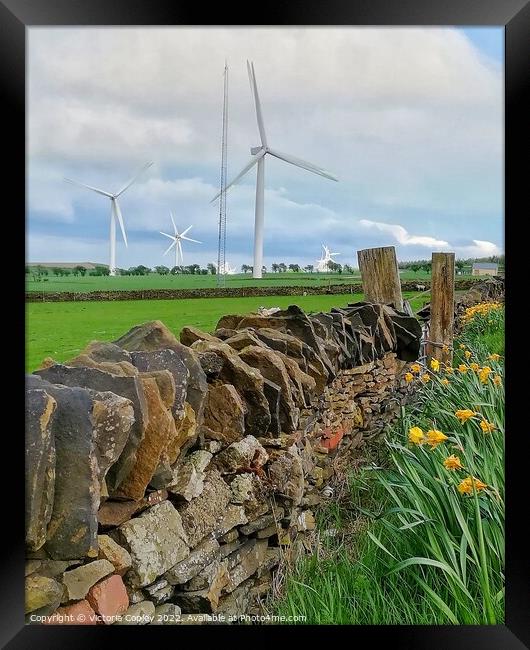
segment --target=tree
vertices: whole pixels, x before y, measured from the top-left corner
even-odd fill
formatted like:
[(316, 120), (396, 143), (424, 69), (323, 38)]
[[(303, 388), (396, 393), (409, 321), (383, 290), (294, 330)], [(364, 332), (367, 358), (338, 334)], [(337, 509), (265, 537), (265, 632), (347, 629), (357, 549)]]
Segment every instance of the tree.
[(421, 270), (422, 266), (422, 264), (415, 262), (414, 262), (409, 265), (410, 270), (414, 272), (415, 273), (420, 270)]
[(273, 263), (271, 266), (272, 271), (277, 274), (279, 266), (277, 263)]
[(428, 273), (432, 272), (431, 271), (432, 263), (430, 260), (422, 265), (422, 268)]
[(62, 274), (62, 269), (59, 267), (54, 267), (52, 270), (54, 275), (59, 276), (63, 275)]
[(285, 273), (287, 271), (287, 267), (285, 263), (281, 262), (278, 266), (280, 272)]
[(80, 274), (81, 276), (85, 276), (87, 270), (84, 266), (80, 265), (78, 265), (74, 267), (74, 274), (76, 275)]
[(212, 263), (208, 263), (207, 266), (207, 273), (208, 271), (211, 275), (215, 275), (217, 272), (216, 266)]
[(267, 267), (264, 265), (262, 265), (262, 273), (267, 273)]
[(293, 272), (299, 272), (300, 270), (300, 266), (297, 264), (289, 264), (289, 270), (291, 270)]
[(310, 273), (312, 273), (314, 269), (314, 266), (311, 264), (309, 264), (304, 267), (304, 270)]
[(165, 275), (169, 273), (169, 268), (165, 266), (161, 265), (162, 266), (156, 266), (155, 269), (156, 273), (157, 273), (160, 275)]
[(242, 272), (246, 274), (250, 269), (251, 268), (250, 266), (246, 264), (242, 264), (241, 267)]

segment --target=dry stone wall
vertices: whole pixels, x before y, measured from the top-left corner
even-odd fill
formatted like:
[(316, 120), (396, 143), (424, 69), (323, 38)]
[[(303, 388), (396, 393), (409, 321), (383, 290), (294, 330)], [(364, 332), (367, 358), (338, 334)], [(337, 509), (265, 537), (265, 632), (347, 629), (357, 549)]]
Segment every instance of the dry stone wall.
[[(315, 295), (342, 295), (350, 293), (362, 293), (362, 284), (317, 284), (317, 286), (282, 286), (258, 287), (254, 286), (244, 287), (205, 288), (187, 289), (159, 289), (95, 291), (59, 292), (31, 290), (26, 292), (26, 302), (99, 301), (173, 299), (208, 298), (231, 297), (265, 297)], [(421, 291), (430, 289), (430, 281), (419, 281), (401, 282), (402, 291), (417, 291), (418, 285), (425, 287)], [(479, 279), (456, 279), (456, 290), (468, 290)]]
[(275, 569), (284, 554), (293, 557), (309, 549), (315, 509), (333, 476), (333, 460), (362, 443), (363, 436), (392, 419), (406, 395), (400, 378), (407, 363), (418, 358), (421, 330), (417, 320), (386, 306), (362, 303), (310, 316), (297, 307), (254, 314), (223, 316), (212, 335), (186, 326), (178, 339), (159, 320), (139, 325), (112, 343), (92, 342), (78, 356), (61, 365), (48, 358), (26, 381), (26, 612), (28, 622), (96, 624), (167, 624), (190, 621), (195, 613), (237, 615), (259, 611), (260, 601), (270, 589)]

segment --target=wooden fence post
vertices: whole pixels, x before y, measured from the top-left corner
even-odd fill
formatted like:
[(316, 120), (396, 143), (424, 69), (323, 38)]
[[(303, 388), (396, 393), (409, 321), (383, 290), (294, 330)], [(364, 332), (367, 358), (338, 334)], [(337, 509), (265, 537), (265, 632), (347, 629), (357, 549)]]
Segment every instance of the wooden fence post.
[[(451, 364), (452, 362), (453, 329), (454, 319), (454, 289), (455, 267), (455, 253), (432, 253), (431, 290), (431, 302), (429, 340), (433, 343), (427, 343), (426, 348), (427, 362), (432, 358)], [(447, 351), (441, 346), (446, 346)]]
[(391, 304), (399, 311), (403, 311), (403, 302), (400, 279), (398, 269), (395, 246), (382, 247), (358, 250), (358, 263), (361, 274), (364, 299), (368, 302)]

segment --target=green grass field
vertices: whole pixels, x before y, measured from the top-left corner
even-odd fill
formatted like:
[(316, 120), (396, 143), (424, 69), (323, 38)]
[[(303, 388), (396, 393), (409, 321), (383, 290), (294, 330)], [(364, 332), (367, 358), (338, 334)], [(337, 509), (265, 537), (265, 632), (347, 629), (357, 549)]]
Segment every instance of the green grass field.
[[(161, 300), (71, 302), (61, 302), (27, 303), (26, 308), (26, 367), (29, 372), (35, 370), (47, 355), (58, 361), (64, 361), (74, 356), (92, 340), (114, 340), (133, 326), (150, 320), (162, 320), (177, 336), (184, 326), (191, 325), (207, 331), (213, 330), (220, 317), (230, 313), (244, 313), (254, 311), (261, 306), (284, 308), (294, 303), (307, 311), (323, 311), (362, 299), (361, 293), (340, 295), (233, 298)], [(413, 309), (419, 309), (428, 298), (428, 294), (411, 300)], [(409, 298), (415, 294), (405, 292), (404, 297)]]
[[(161, 275), (152, 273), (146, 276), (117, 276), (113, 277), (93, 276), (73, 276), (61, 277), (52, 275), (44, 276), (47, 281), (34, 281), (31, 275), (26, 275), (26, 291), (53, 292), (66, 291), (79, 292), (119, 290), (178, 289), (212, 288), (216, 286), (216, 276), (210, 275)], [(225, 287), (234, 288), (256, 286), (326, 286), (330, 284), (361, 284), (360, 273), (351, 274), (315, 273), (289, 273), (268, 273), (260, 280), (253, 279), (251, 274), (239, 274), (226, 277)], [(413, 272), (405, 271), (400, 275), (402, 280), (421, 281), (430, 279), (430, 275), (424, 271)], [(472, 276), (459, 276), (461, 280)]]

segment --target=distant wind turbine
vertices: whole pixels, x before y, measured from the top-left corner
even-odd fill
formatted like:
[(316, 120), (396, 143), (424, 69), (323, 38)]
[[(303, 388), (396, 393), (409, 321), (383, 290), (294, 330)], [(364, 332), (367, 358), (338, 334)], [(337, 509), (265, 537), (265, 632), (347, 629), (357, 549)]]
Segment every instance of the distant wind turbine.
[[(226, 186), (225, 191), (238, 182), (253, 166), (257, 164), (254, 242), (254, 255), (253, 278), (262, 278), (263, 254), (264, 201), (265, 165), (265, 158), (267, 154), (291, 164), (334, 181), (339, 179), (323, 169), (303, 160), (270, 148), (267, 142), (261, 106), (255, 76), (254, 65), (247, 60), (247, 66), (251, 89), (254, 98), (258, 127), (261, 141), (261, 145), (250, 149), (252, 158), (239, 174)], [(221, 191), (212, 199), (212, 203), (220, 196)]]
[[(165, 256), (174, 246), (175, 248), (175, 266), (183, 265), (183, 257), (182, 242), (183, 240), (198, 243), (203, 243), (188, 237), (186, 235), (193, 226), (190, 226), (180, 234), (179, 234), (171, 211), (170, 216), (174, 231), (174, 236), (160, 231), (161, 234), (173, 240), (172, 244), (168, 247), (164, 253)], [(179, 262), (179, 256), (180, 258), (180, 265)]]
[(324, 272), (329, 270), (328, 263), (335, 260), (332, 259), (333, 256), (340, 255), (340, 253), (334, 253), (330, 252), (330, 248), (322, 244), (324, 254), (322, 258), (317, 261), (317, 272)]
[(153, 165), (153, 162), (147, 162), (117, 193), (111, 193), (80, 182), (78, 181), (66, 178), (64, 180), (75, 185), (86, 188), (107, 197), (111, 200), (110, 233), (110, 252), (109, 275), (114, 276), (116, 272), (116, 221), (118, 221), (120, 226), (125, 246), (128, 247), (127, 239), (122, 214), (117, 199), (122, 194), (130, 187), (145, 170)]

